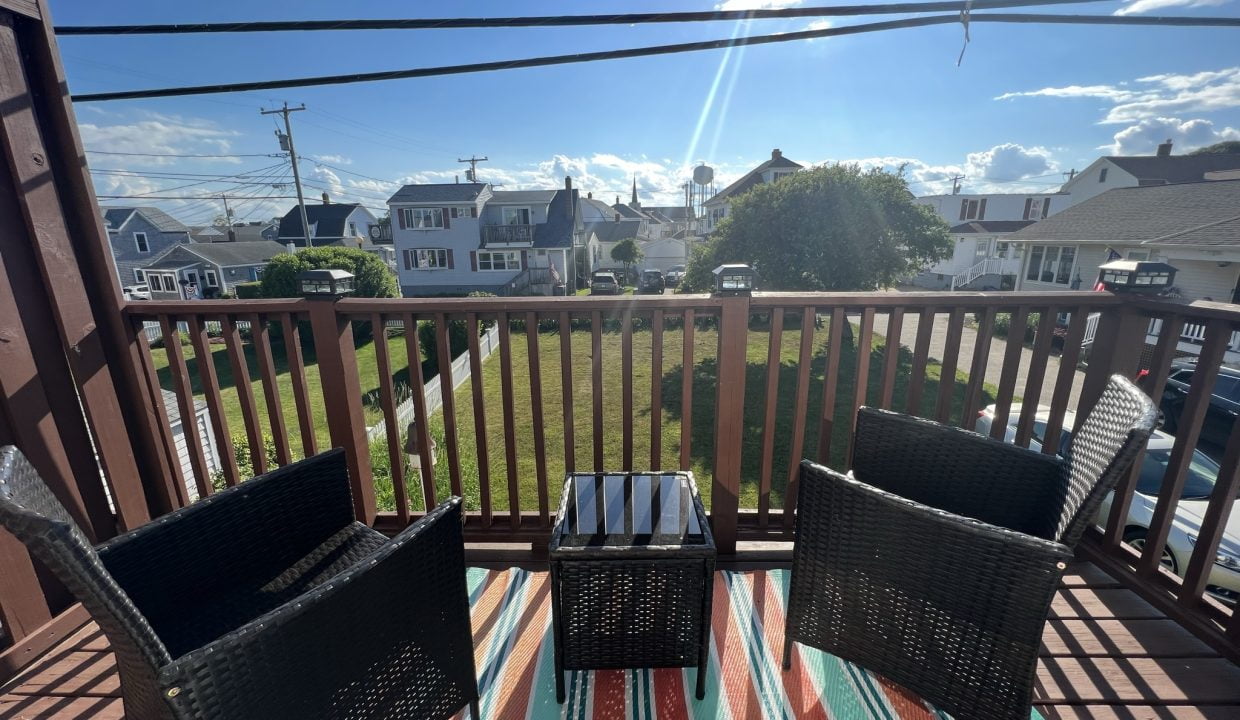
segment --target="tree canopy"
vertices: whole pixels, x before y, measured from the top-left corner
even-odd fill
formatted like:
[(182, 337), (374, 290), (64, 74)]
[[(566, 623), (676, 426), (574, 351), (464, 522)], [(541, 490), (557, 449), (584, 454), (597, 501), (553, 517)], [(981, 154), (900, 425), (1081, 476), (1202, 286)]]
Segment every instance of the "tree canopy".
[(293, 254), (281, 254), (274, 257), (263, 273), (261, 280), (262, 295), (269, 298), (288, 297), (301, 297), (296, 278), (301, 271), (313, 269), (342, 269), (355, 274), (355, 289), (354, 296), (380, 298), (399, 297), (399, 290), (395, 276), (383, 261), (376, 255), (356, 248), (334, 247), (317, 247), (301, 250)]
[(631, 266), (643, 260), (644, 254), (636, 241), (630, 238), (621, 241), (614, 246), (610, 252), (611, 259), (617, 262), (623, 263), (625, 270), (626, 280)]
[(1224, 141), (1212, 145), (1200, 148), (1189, 153), (1191, 155), (1219, 154), (1240, 154), (1240, 141)]
[(864, 170), (855, 165), (833, 165), (798, 172), (772, 183), (761, 184), (733, 200), (729, 214), (705, 243), (694, 248), (683, 282), (686, 291), (706, 291), (712, 286), (712, 269), (723, 263), (747, 263), (757, 270), (761, 289), (796, 291), (841, 290), (872, 290), (888, 286), (949, 255), (953, 247), (948, 225), (926, 206), (916, 204), (902, 175), (878, 169)]

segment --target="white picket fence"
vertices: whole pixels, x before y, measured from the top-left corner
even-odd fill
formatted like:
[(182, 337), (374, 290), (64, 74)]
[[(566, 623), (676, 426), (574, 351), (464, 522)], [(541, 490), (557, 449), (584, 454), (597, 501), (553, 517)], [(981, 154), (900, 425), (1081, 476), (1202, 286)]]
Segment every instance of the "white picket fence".
[[(152, 321), (144, 321), (143, 330), (148, 342), (154, 342), (163, 338), (161, 323)], [(209, 335), (218, 335), (222, 333), (222, 324), (218, 321), (204, 321), (204, 325)], [(239, 331), (250, 331), (250, 321), (236, 320), (235, 325)], [(187, 322), (181, 321), (177, 323), (177, 332), (188, 333), (189, 329)]]
[[(453, 391), (458, 388), (471, 377), (470, 362), (470, 354), (467, 349), (451, 362), (451, 375)], [(441, 381), (445, 373), (441, 372), (424, 385), (424, 396), (428, 415), (439, 409), (442, 405)], [(485, 360), (498, 348), (499, 326), (494, 326), (479, 339), (480, 359)], [(413, 398), (409, 397), (396, 408), (396, 423), (398, 428), (405, 428), (414, 419), (414, 407)], [(382, 421), (367, 429), (367, 441), (372, 442), (377, 439), (386, 437), (386, 423)]]

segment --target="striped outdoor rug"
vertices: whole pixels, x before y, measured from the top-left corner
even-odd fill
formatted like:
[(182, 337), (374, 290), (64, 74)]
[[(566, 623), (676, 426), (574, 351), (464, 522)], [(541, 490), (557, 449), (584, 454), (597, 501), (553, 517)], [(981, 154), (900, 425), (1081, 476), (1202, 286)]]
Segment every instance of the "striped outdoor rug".
[(788, 570), (715, 573), (713, 635), (706, 698), (696, 702), (693, 692), (697, 669), (612, 670), (570, 673), (567, 682), (568, 700), (561, 706), (555, 700), (549, 574), (519, 570), (492, 571), (470, 568), (469, 585), (482, 715), (489, 720), (565, 718), (575, 720), (635, 719), (640, 720), (736, 719), (941, 720), (948, 718), (911, 693), (851, 663), (799, 645), (794, 653), (791, 671), (782, 672), (780, 666)]

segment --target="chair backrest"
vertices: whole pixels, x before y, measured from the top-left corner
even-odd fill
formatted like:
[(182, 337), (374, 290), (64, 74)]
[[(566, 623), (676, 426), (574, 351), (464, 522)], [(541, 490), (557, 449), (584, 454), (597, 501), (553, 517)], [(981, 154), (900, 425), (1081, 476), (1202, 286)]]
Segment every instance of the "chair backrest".
[(107, 637), (117, 655), (122, 677), (130, 686), (125, 689), (126, 707), (129, 712), (134, 684), (155, 688), (156, 669), (170, 661), (167, 650), (146, 620), (104, 567), (91, 544), (21, 452), (14, 447), (0, 447), (0, 525), (12, 534), (65, 585), (85, 607)]
[(1063, 468), (1065, 497), (1056, 532), (1058, 540), (1069, 547), (1074, 546), (1094, 517), (1104, 497), (1131, 468), (1136, 456), (1144, 446), (1156, 424), (1157, 408), (1147, 395), (1130, 381), (1119, 375), (1114, 375), (1109, 380), (1099, 400), (1084, 419), (1074, 427)]

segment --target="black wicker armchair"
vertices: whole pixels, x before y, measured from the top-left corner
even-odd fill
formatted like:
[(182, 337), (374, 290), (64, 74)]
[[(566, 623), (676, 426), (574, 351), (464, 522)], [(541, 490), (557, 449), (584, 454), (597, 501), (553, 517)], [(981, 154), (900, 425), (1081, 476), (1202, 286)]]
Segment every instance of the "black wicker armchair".
[(1043, 627), (1065, 563), (1105, 496), (1130, 466), (1155, 425), (1156, 407), (1133, 383), (1115, 375), (1092, 411), (1075, 429), (1065, 458), (1058, 458), (910, 416), (867, 408), (859, 410), (853, 452), (853, 470), (848, 477), (807, 461), (801, 465), (794, 553), (783, 662), (788, 669), (793, 642), (800, 642), (857, 663), (912, 690), (959, 720), (1029, 719), (1034, 677)]
[(444, 718), (469, 705), (476, 719), (478, 697), (464, 566), (460, 499), (449, 500), (391, 540), (354, 520), (343, 451), (335, 450), (269, 472), (93, 548), (19, 451), (10, 447), (0, 449), (0, 525), (9, 530), (70, 589), (105, 633), (116, 655), (127, 719), (212, 720), (298, 718)]

